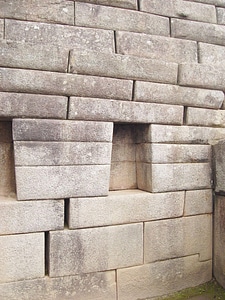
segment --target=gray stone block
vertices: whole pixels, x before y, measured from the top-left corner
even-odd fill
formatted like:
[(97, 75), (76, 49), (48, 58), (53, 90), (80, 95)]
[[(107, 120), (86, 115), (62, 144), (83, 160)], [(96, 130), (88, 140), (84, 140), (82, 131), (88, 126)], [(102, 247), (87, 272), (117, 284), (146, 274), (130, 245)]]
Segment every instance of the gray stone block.
[(198, 108), (193, 108), (189, 107), (187, 110), (187, 116), (186, 121), (187, 119), (187, 125), (206, 126), (213, 127), (217, 126), (218, 127), (225, 127), (225, 110), (213, 110)]
[(119, 190), (132, 189), (137, 188), (136, 171), (136, 165), (135, 161), (133, 162), (112, 162), (110, 168), (110, 180), (109, 189), (112, 190)]
[(35, 119), (31, 120), (15, 119), (13, 121), (13, 137), (14, 141), (49, 141), (82, 142), (112, 142), (113, 124), (109, 122), (80, 121), (60, 120), (41, 120)]
[(8, 93), (0, 92), (0, 117), (7, 118), (13, 118), (17, 117), (22, 118), (47, 118), (62, 119), (66, 119), (67, 111), (67, 106), (68, 98), (60, 96), (41, 95), (18, 93)]
[(207, 189), (205, 190), (200, 190), (186, 191), (185, 197), (184, 216), (192, 215), (205, 214), (211, 214), (213, 209), (213, 205), (212, 200), (213, 202), (212, 195), (212, 190)]
[(128, 225), (115, 226), (87, 229), (71, 230), (55, 232), (50, 232), (50, 241), (49, 264), (50, 277), (55, 277), (69, 275), (73, 275), (81, 273), (87, 273), (133, 266), (143, 262), (143, 224), (130, 224)]
[(13, 235), (5, 236), (0, 236), (0, 248), (1, 252), (0, 261), (0, 282), (2, 283), (6, 282), (37, 278), (44, 277), (45, 272), (44, 259), (44, 233), (34, 233), (32, 234)]
[(8, 143), (0, 143), (0, 167), (1, 171), (0, 176), (0, 195), (9, 197), (10, 196), (14, 196), (16, 191), (15, 182), (14, 159), (13, 161), (13, 145)]
[(216, 9), (217, 11), (217, 16), (218, 24), (220, 24), (225, 25), (225, 8), (218, 8)]
[(136, 147), (135, 143), (124, 143), (124, 140), (121, 140), (120, 143), (115, 143), (114, 137), (113, 136), (113, 141), (112, 154), (111, 161), (114, 162), (127, 162), (125, 161), (134, 162), (136, 159)]
[(105, 5), (118, 7), (125, 8), (133, 9), (137, 9), (137, 4), (136, 0), (77, 0), (77, 2), (83, 2), (95, 4), (101, 5)]
[(225, 0), (186, 0), (184, 1), (189, 1), (202, 3), (216, 5), (216, 6), (225, 7)]
[(77, 26), (94, 27), (113, 30), (120, 30), (147, 33), (155, 35), (169, 36), (169, 19), (164, 17), (142, 13), (143, 12), (139, 12), (117, 8), (110, 7), (77, 2), (75, 5), (75, 23)]
[(0, 199), (0, 235), (7, 234), (12, 234), (43, 231), (56, 230), (63, 229), (64, 225), (64, 201), (60, 200), (40, 201), (32, 201), (20, 202), (13, 199), (8, 199)]
[(45, 94), (65, 96), (75, 96), (104, 98), (126, 100), (131, 100), (132, 96), (132, 90), (133, 82), (130, 80), (125, 80), (93, 76), (85, 76), (74, 74), (66, 74), (55, 72), (49, 72), (33, 70), (28, 70), (5, 68), (0, 68), (0, 91), (40, 94)]
[(130, 300), (143, 299), (162, 296), (163, 295), (167, 295), (189, 287), (193, 287), (201, 284), (207, 282), (212, 279), (212, 261), (200, 262), (198, 260), (198, 255), (194, 255), (181, 258), (172, 259), (164, 261), (147, 264), (127, 269), (118, 270), (117, 280), (118, 278), (118, 297), (122, 300)]
[(4, 37), (4, 29), (5, 31), (4, 26), (4, 19), (0, 19), (0, 39), (1, 41)]
[(225, 64), (225, 47), (223, 46), (214, 45), (205, 43), (199, 43), (199, 57), (200, 63), (207, 64), (216, 64), (220, 65), (221, 63), (224, 64)]
[(181, 217), (183, 215), (184, 197), (184, 192), (177, 192), (153, 194), (144, 192), (140, 190), (126, 190), (122, 191), (117, 191), (109, 192), (109, 197), (85, 198), (70, 199), (69, 212), (69, 229), (101, 226), (150, 221), (152, 220)]
[(224, 140), (221, 141), (217, 143), (218, 144), (213, 145), (213, 168), (214, 186), (215, 192), (224, 194), (225, 189), (225, 175), (224, 171), (225, 167), (225, 155), (224, 157), (225, 149), (225, 145)]

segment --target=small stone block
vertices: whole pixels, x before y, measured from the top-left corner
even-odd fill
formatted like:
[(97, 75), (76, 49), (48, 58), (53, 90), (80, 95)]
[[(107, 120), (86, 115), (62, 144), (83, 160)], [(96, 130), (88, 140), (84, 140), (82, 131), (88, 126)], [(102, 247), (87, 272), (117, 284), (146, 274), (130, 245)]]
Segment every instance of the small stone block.
[(184, 212), (184, 216), (192, 215), (205, 214), (211, 214), (213, 209), (213, 202), (212, 204), (213, 198), (212, 191), (211, 189), (207, 189), (205, 190), (200, 190), (186, 191), (185, 201)]
[(215, 126), (220, 127), (225, 127), (225, 110), (212, 110), (199, 108), (195, 108), (189, 107), (187, 110), (187, 124), (190, 125), (204, 126), (215, 127)]

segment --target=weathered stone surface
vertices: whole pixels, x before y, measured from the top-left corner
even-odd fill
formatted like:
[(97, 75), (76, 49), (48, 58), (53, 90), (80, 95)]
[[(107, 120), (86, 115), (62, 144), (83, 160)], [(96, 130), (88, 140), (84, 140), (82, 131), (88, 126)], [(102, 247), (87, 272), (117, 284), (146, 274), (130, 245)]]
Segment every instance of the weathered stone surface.
[(143, 299), (165, 295), (190, 287), (196, 286), (209, 281), (212, 277), (212, 261), (200, 262), (198, 260), (198, 255), (184, 257), (148, 264), (127, 269), (118, 270), (118, 295), (120, 300), (130, 300)]
[(34, 233), (32, 234), (12, 235), (0, 237), (0, 248), (1, 252), (0, 261), (1, 268), (0, 269), (0, 283), (6, 282), (44, 277), (44, 233)]
[(225, 189), (225, 171), (224, 173), (225, 165), (225, 155), (224, 157), (225, 149), (225, 145), (224, 140), (221, 141), (217, 143), (218, 144), (213, 145), (213, 169), (214, 183), (214, 187), (215, 191), (219, 193), (220, 192), (224, 193)]
[(1, 67), (11, 67), (29, 69), (35, 69), (51, 71), (66, 72), (67, 70), (68, 59), (69, 53), (68, 49), (64, 49), (63, 47), (52, 46), (48, 45), (34, 44), (11, 42), (4, 40), (0, 42), (0, 61)]
[(102, 5), (106, 5), (118, 7), (125, 8), (133, 9), (137, 9), (137, 1), (135, 0), (75, 0), (78, 2), (83, 2), (95, 4)]
[(225, 9), (223, 8), (217, 8), (217, 14), (218, 24), (220, 24), (225, 25)]
[(41, 120), (35, 119), (31, 120), (15, 119), (13, 121), (13, 137), (14, 141), (63, 141), (72, 142), (70, 141), (79, 142), (111, 142), (112, 140), (113, 124), (109, 122), (80, 121), (56, 120)]
[[(179, 84), (181, 85), (199, 87), (216, 89), (225, 91), (225, 64), (218, 65), (210, 64), (212, 65), (204, 64), (183, 64), (179, 65)], [(225, 25), (224, 28), (225, 30)]]
[(70, 229), (120, 224), (148, 221), (160, 219), (179, 217), (183, 215), (184, 197), (184, 192), (161, 193), (157, 194), (148, 193), (138, 190), (125, 190), (123, 191), (117, 191), (109, 192), (109, 197), (87, 198), (82, 198), (70, 199), (69, 222), (69, 227)]
[(212, 212), (212, 190), (207, 189), (205, 190), (200, 190), (186, 191), (185, 200), (184, 212), (184, 216), (192, 215), (205, 214), (211, 214)]
[(4, 121), (2, 122), (1, 120), (0, 125), (0, 143), (12, 143), (12, 123), (9, 121)]
[(219, 65), (222, 64), (220, 63), (225, 64), (225, 47), (223, 46), (214, 45), (205, 43), (199, 43), (199, 57), (200, 63), (211, 64), (217, 64)]
[(184, 1), (189, 1), (203, 3), (210, 4), (222, 7), (225, 7), (225, 0), (186, 0)]
[(110, 185), (109, 189), (112, 190), (117, 190), (132, 189), (137, 188), (136, 171), (136, 163), (134, 162), (112, 162), (111, 164), (110, 177)]
[(161, 192), (181, 190), (187, 190), (198, 189), (211, 188), (211, 169), (209, 163), (202, 163), (162, 164), (157, 164), (137, 163), (137, 174), (138, 188), (142, 190), (153, 192)]
[(138, 161), (152, 163), (175, 163), (204, 162), (211, 160), (211, 147), (206, 145), (187, 145), (165, 144), (154, 144), (146, 143), (137, 145), (136, 156), (136, 160)]
[(121, 122), (144, 123), (153, 123), (176, 124), (182, 124), (183, 120), (183, 106), (175, 106), (163, 104), (147, 103), (139, 103), (124, 101), (119, 101), (103, 99), (85, 98), (71, 97), (70, 100), (69, 115), (69, 119), (91, 120)]
[(196, 42), (192, 41), (185, 41), (180, 39), (176, 39), (160, 36), (155, 36), (146, 34), (142, 34), (138, 33), (118, 31), (116, 32), (116, 36), (117, 52), (121, 54), (132, 55), (154, 59), (177, 63), (188, 62), (197, 62), (197, 46)]
[(51, 22), (69, 24), (74, 25), (74, 5), (71, 1), (61, 0), (49, 0), (45, 1), (33, 0), (19, 0), (15, 1), (1, 0), (0, 3), (1, 10), (0, 13), (0, 17), (11, 19), (16, 19), (45, 22)]
[(95, 165), (95, 164), (100, 165), (110, 164), (111, 158), (111, 143), (89, 142), (25, 142), (14, 142), (15, 164), (17, 166), (28, 166), (61, 165), (76, 165), (80, 164)]
[(41, 95), (18, 93), (10, 93), (0, 92), (0, 117), (7, 118), (24, 117), (35, 118), (47, 118), (62, 119), (66, 119), (67, 111), (67, 106), (68, 98), (60, 96)]
[(64, 203), (62, 200), (40, 201), (32, 201), (20, 202), (13, 199), (8, 199), (0, 199), (0, 235), (7, 234), (12, 234), (43, 231), (56, 230), (63, 229), (64, 225)]
[(193, 108), (189, 107), (187, 110), (187, 124), (189, 125), (208, 126), (212, 127), (215, 126), (221, 127), (225, 127), (225, 110), (213, 110), (198, 108)]
[(126, 100), (131, 100), (132, 96), (132, 86), (133, 84), (131, 80), (125, 80), (93, 76), (85, 76), (74, 74), (64, 74), (56, 72), (49, 72), (32, 70), (28, 70), (4, 68), (0, 68), (0, 91), (40, 94), (44, 94), (68, 96), (96, 97), (103, 98)]
[(4, 38), (4, 19), (0, 19), (0, 40)]
[(216, 23), (217, 19), (216, 18), (216, 11), (214, 6), (201, 4), (200, 3), (186, 2), (179, 0), (167, 0), (166, 2), (163, 0), (150, 0), (152, 1), (144, 0), (140, 0), (140, 7), (141, 11), (145, 11), (150, 13), (172, 17), (176, 18), (180, 18), (199, 21), (211, 23)]
[(75, 276), (68, 276), (53, 278), (46, 277), (42, 279), (28, 280), (19, 281), (11, 283), (1, 284), (0, 287), (1, 300), (26, 300), (30, 299), (35, 300), (44, 300), (48, 299), (55, 300), (69, 300), (73, 299), (86, 300), (115, 300), (116, 296), (116, 292), (115, 271), (109, 271), (107, 272), (103, 272), (87, 274), (82, 274)]
[(172, 37), (198, 41), (208, 43), (221, 45), (225, 45), (225, 28), (223, 25), (219, 25), (200, 22), (190, 21), (186, 20), (172, 19), (171, 22), (171, 29)]
[(114, 143), (115, 141), (113, 136), (112, 156), (111, 159), (112, 162), (123, 162), (127, 161), (134, 162), (136, 159), (136, 145), (131, 143), (129, 144), (124, 142), (124, 140), (121, 140), (120, 143)]
[(16, 176), (17, 196), (18, 200), (43, 199), (55, 198), (55, 199), (75, 197), (101, 196), (105, 196), (108, 194), (109, 186), (110, 165), (79, 165), (75, 166), (51, 166), (29, 167), (16, 167)]
[(199, 261), (204, 261), (212, 259), (212, 215), (200, 215), (198, 216), (194, 216), (174, 219), (149, 222), (145, 223), (145, 238), (144, 242), (145, 246), (145, 252), (144, 257), (146, 263), (186, 256), (197, 254), (199, 255)]
[(193, 106), (209, 108), (221, 108), (222, 104), (224, 100), (224, 93), (221, 91), (217, 91), (204, 89), (184, 87), (176, 85), (173, 85), (154, 83), (140, 81), (136, 81), (135, 83), (134, 100), (143, 102), (164, 103), (188, 106)]
[(43, 45), (48, 45), (63, 46), (64, 49), (70, 49), (74, 48), (86, 50), (90, 50), (110, 53), (114, 52), (114, 36), (112, 31), (103, 30), (97, 29), (85, 28), (81, 28), (73, 26), (53, 24), (48, 24), (33, 22), (26, 22), (9, 19), (5, 19), (5, 38), (8, 40), (32, 43), (36, 45), (40, 44)]
[(50, 232), (50, 250), (49, 254), (50, 262), (50, 277), (70, 275), (81, 273), (86, 273), (132, 266), (143, 263), (143, 224), (130, 224), (128, 225), (115, 226), (86, 229), (61, 231)]
[(94, 27), (102, 28), (104, 29), (119, 30), (148, 33), (155, 35), (169, 36), (169, 19), (164, 17), (137, 12), (123, 9), (90, 4), (77, 2), (75, 5), (75, 24), (79, 26)]

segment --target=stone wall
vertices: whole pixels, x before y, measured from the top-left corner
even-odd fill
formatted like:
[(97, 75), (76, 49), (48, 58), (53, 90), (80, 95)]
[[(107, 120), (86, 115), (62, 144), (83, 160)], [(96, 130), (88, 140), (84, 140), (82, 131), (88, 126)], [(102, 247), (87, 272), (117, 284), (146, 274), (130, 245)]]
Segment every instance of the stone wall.
[(152, 298), (206, 282), (212, 278), (212, 205), (213, 187), (211, 157), (211, 145), (225, 138), (225, 116), (224, 103), (225, 81), (225, 0), (88, 0), (84, 1), (42, 0), (0, 0), (0, 227), (0, 299), (5, 300), (131, 300)]

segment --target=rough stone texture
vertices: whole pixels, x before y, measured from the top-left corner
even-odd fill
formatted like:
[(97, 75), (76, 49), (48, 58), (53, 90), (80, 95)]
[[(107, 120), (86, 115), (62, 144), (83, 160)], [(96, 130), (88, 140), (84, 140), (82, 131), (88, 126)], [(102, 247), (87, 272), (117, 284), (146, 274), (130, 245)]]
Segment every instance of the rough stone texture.
[(79, 142), (112, 142), (113, 124), (109, 122), (80, 121), (56, 120), (44, 120), (32, 119), (28, 120), (18, 119), (13, 119), (13, 140), (16, 141), (63, 141), (72, 142), (70, 141)]
[(213, 110), (198, 108), (188, 108), (187, 111), (187, 124), (190, 125), (207, 126), (214, 127), (216, 126), (221, 127), (225, 127), (225, 111), (223, 110)]
[(177, 18), (182, 18), (186, 19), (199, 21), (211, 23), (216, 23), (217, 19), (216, 18), (216, 11), (214, 6), (201, 4), (197, 3), (193, 3), (185, 2), (181, 0), (167, 0), (166, 2), (163, 0), (140, 0), (140, 7), (141, 11), (145, 11), (154, 14)]
[(101, 5), (106, 5), (118, 7), (133, 9), (137, 9), (137, 1), (135, 0), (75, 0), (78, 2), (83, 2), (96, 4)]
[(146, 82), (140, 81), (135, 82), (134, 100), (137, 101), (145, 102), (164, 103), (180, 105), (189, 106), (193, 106), (209, 108), (221, 108), (222, 104), (224, 100), (224, 94), (222, 91), (218, 91), (203, 89), (185, 87), (174, 85), (163, 84)]
[(210, 164), (206, 163), (199, 163), (165, 164), (157, 164), (137, 163), (137, 174), (138, 188), (146, 191), (155, 192), (161, 192), (181, 190), (187, 190), (198, 189), (211, 188), (211, 171)]
[(220, 65), (221, 63), (224, 64), (225, 64), (225, 47), (223, 46), (214, 45), (210, 44), (203, 43), (199, 43), (199, 59), (200, 63), (209, 64), (216, 64)]
[(28, 70), (4, 68), (0, 68), (0, 91), (40, 94), (44, 94), (68, 96), (96, 97), (114, 99), (127, 100), (131, 100), (132, 96), (132, 81), (112, 78), (108, 78), (93, 76), (85, 76), (73, 74), (64, 74), (56, 72), (49, 72), (32, 70)]
[(15, 235), (3, 236), (0, 237), (0, 248), (1, 252), (0, 261), (1, 268), (0, 269), (0, 283), (6, 282), (37, 278), (44, 277), (44, 233), (34, 233), (32, 234)]
[(17, 196), (18, 200), (43, 199), (55, 198), (55, 199), (75, 197), (104, 196), (108, 195), (109, 185), (110, 165), (78, 165), (76, 166), (50, 166), (28, 167), (16, 167), (16, 176)]
[(62, 165), (76, 165), (80, 164), (91, 165), (101, 165), (110, 164), (111, 156), (111, 143), (97, 142), (33, 142), (14, 142), (15, 162), (15, 166), (21, 166)]
[(35, 300), (49, 300), (47, 299), (56, 300), (69, 300), (73, 299), (80, 300), (115, 300), (116, 296), (116, 292), (115, 271), (109, 271), (109, 272), (85, 274), (81, 274), (76, 276), (67, 276), (56, 278), (52, 278), (46, 277), (42, 279), (28, 280), (19, 281), (11, 283), (1, 284), (0, 287), (1, 300), (26, 300), (30, 299)]
[(144, 34), (130, 32), (116, 31), (116, 36), (117, 52), (121, 54), (131, 55), (164, 61), (177, 63), (188, 62), (197, 62), (197, 46), (196, 42), (192, 41), (185, 41), (180, 39), (176, 39), (160, 36), (155, 36)]
[(145, 299), (149, 297), (155, 297), (163, 295), (167, 295), (176, 291), (201, 284), (209, 281), (212, 277), (212, 261), (200, 262), (198, 260), (198, 254), (193, 256), (183, 257), (144, 265), (131, 268), (118, 270), (118, 295), (120, 300), (128, 300)]
[(136, 169), (136, 163), (134, 162), (113, 162), (112, 160), (111, 164), (110, 177), (110, 182), (109, 189), (112, 190), (118, 190), (133, 189), (137, 188)]
[(49, 253), (50, 261), (49, 269), (50, 273), (50, 277), (72, 275), (79, 273), (86, 273), (132, 266), (143, 263), (143, 224), (130, 224), (128, 225), (115, 226), (96, 228), (75, 230), (71, 230), (60, 232), (50, 232), (50, 251)]
[(139, 80), (152, 81), (176, 84), (177, 80), (177, 74), (178, 66), (174, 63), (170, 63), (132, 56), (113, 54), (109, 55), (105, 53), (89, 52), (91, 51), (85, 52), (71, 51), (70, 56), (69, 71), (73, 73), (100, 76), (112, 77), (117, 78)]
[(127, 190), (123, 191), (116, 191), (110, 192), (108, 197), (88, 198), (82, 198), (70, 199), (69, 212), (69, 229), (111, 225), (131, 223), (178, 217), (183, 216), (184, 196), (184, 192), (161, 193), (157, 194), (148, 193), (138, 190)]
[(199, 216), (194, 216), (167, 220), (163, 220), (145, 223), (145, 236), (144, 245), (145, 243), (144, 255), (145, 263), (147, 263), (169, 259), (179, 257), (183, 257), (196, 254), (199, 254), (199, 261), (206, 261), (212, 259), (212, 215), (201, 215)]
[(218, 24), (220, 24), (225, 25), (225, 9), (223, 8), (217, 8), (217, 14)]
[(183, 120), (183, 106), (175, 106), (163, 104), (147, 103), (139, 103), (124, 101), (118, 101), (103, 99), (85, 98), (71, 97), (70, 100), (69, 115), (69, 119), (92, 120), (106, 121), (121, 122), (144, 123), (153, 123), (176, 124), (182, 124)]
[(137, 145), (136, 158), (137, 161), (152, 163), (178, 163), (201, 162), (205, 162), (211, 160), (211, 147), (204, 145), (187, 145), (165, 144), (151, 144), (147, 143), (145, 144), (141, 144)]
[(4, 38), (4, 19), (0, 19), (0, 40)]
[(164, 17), (137, 12), (130, 10), (126, 10), (118, 8), (109, 7), (76, 2), (75, 5), (75, 24), (79, 26), (92, 27), (96, 27), (105, 29), (118, 30), (131, 31), (136, 32), (147, 33), (155, 35), (169, 36), (169, 19)]
[(203, 214), (211, 214), (213, 211), (212, 194), (212, 190), (206, 190), (208, 189), (204, 190), (200, 190), (186, 191), (185, 199), (184, 212), (184, 216), (194, 215)]
[(184, 1), (189, 1), (203, 3), (210, 4), (222, 7), (225, 7), (225, 0), (186, 0)]
[(219, 25), (200, 22), (191, 21), (175, 19), (171, 19), (171, 29), (172, 37), (198, 41), (208, 43), (221, 45), (225, 45), (225, 28), (223, 25)]
[(71, 26), (62, 25), (54, 24), (48, 24), (33, 22), (27, 22), (5, 19), (5, 38), (8, 40), (32, 43), (36, 45), (40, 45), (38, 44), (49, 46), (49, 44), (59, 46), (63, 46), (64, 49), (70, 49), (75, 48), (85, 50), (90, 50), (110, 53), (114, 51), (114, 37), (112, 31), (103, 30), (87, 28), (82, 28)]
[(22, 118), (26, 117), (33, 118), (47, 118), (62, 119), (66, 119), (67, 111), (67, 104), (68, 100), (66, 97), (58, 96), (42, 95), (14, 93), (10, 93), (0, 92), (0, 117), (5, 118), (13, 118), (17, 117)]
[[(133, 143), (126, 143), (126, 141), (122, 140), (118, 143), (114, 143), (114, 138), (113, 136), (112, 154), (111, 161), (118, 162), (124, 162), (128, 161), (133, 162), (136, 160), (136, 145)], [(114, 130), (115, 132), (115, 128), (114, 126)]]
[(224, 173), (225, 167), (225, 155), (224, 157), (225, 149), (225, 145), (224, 140), (223, 140), (214, 145), (213, 146), (213, 167), (214, 183), (214, 187), (215, 191), (219, 193), (219, 192), (224, 193), (225, 189), (225, 171)]
[(56, 230), (63, 229), (64, 225), (64, 202), (59, 200), (59, 201), (54, 200), (48, 201), (32, 201), (20, 202), (13, 199), (0, 199), (0, 235), (7, 234), (12, 234), (43, 231)]

